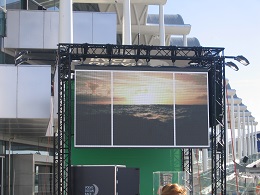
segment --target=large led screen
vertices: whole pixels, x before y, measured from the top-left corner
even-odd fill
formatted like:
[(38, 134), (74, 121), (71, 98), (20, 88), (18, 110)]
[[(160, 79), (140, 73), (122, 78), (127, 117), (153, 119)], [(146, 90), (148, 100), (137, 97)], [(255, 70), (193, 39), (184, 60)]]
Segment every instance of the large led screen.
[(209, 147), (208, 102), (208, 76), (207, 72), (192, 71), (183, 72), (170, 70), (165, 68), (139, 67), (140, 68), (112, 67), (81, 66), (75, 70), (75, 140), (75, 147), (181, 147)]

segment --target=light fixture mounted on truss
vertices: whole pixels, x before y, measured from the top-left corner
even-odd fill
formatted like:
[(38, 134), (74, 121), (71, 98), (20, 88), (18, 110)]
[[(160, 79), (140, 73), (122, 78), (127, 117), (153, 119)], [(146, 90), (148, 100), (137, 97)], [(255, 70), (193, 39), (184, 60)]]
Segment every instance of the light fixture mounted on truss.
[[(226, 59), (233, 59), (237, 61), (243, 65), (246, 66), (250, 64), (250, 61), (249, 63), (248, 59), (241, 55), (237, 55), (239, 56), (225, 56)], [(226, 62), (225, 65), (231, 68), (236, 71), (240, 70), (239, 69), (238, 66), (234, 63), (230, 61), (231, 62)]]

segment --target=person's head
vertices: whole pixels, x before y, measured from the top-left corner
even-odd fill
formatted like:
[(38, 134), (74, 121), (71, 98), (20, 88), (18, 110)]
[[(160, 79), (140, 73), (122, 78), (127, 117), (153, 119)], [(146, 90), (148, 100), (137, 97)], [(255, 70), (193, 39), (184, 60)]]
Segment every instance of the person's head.
[(162, 189), (162, 191), (161, 195), (186, 195), (186, 189), (182, 186), (179, 185), (175, 183), (176, 184), (169, 184), (165, 185)]

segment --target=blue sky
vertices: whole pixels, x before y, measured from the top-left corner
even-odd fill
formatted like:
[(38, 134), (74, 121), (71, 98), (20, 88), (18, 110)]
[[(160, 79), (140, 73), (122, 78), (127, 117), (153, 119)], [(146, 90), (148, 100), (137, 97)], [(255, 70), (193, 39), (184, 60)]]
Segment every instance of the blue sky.
[[(240, 70), (236, 72), (227, 67), (226, 70), (226, 76), (229, 80), (231, 87), (236, 90), (238, 97), (242, 99), (242, 103), (246, 105), (249, 111), (252, 112), (252, 116), (255, 117), (255, 121), (260, 122), (260, 57), (260, 39), (260, 0), (220, 0), (216, 1), (208, 0), (168, 0), (164, 8), (165, 14), (181, 14), (185, 24), (191, 24), (191, 33), (186, 37), (196, 37), (200, 42), (201, 46), (208, 47), (223, 47), (226, 56), (231, 56), (244, 55), (250, 62), (250, 66), (244, 66), (236, 62)], [(149, 13), (159, 13), (159, 9), (158, 6), (153, 6), (149, 11)], [(259, 130), (259, 124), (256, 129)]]

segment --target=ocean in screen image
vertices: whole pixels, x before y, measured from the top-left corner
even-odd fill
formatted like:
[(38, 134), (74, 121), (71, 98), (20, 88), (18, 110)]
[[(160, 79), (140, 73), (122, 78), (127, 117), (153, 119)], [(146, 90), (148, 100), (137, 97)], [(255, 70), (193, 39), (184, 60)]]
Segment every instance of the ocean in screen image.
[(140, 146), (172, 146), (174, 143), (174, 120), (173, 105), (113, 105), (113, 126), (114, 144), (123, 146), (127, 145)]
[[(203, 146), (208, 144), (208, 126), (207, 105), (176, 105), (175, 107), (171, 105), (96, 105), (78, 104), (76, 113), (77, 115), (76, 126), (77, 132), (76, 141), (78, 145), (110, 145), (126, 147), (127, 146), (141, 147), (162, 146), (168, 147), (177, 146), (186, 146), (201, 145)], [(175, 141), (174, 136), (176, 136), (176, 144)]]
[(205, 147), (209, 145), (209, 135), (208, 114), (208, 106), (206, 105), (177, 105), (175, 106), (176, 112), (175, 116), (176, 140), (176, 146), (190, 147), (194, 147), (199, 146)]
[(75, 124), (76, 136), (76, 145), (92, 145), (96, 146), (105, 145), (111, 145), (111, 139), (112, 135), (111, 134), (111, 105), (87, 104), (77, 104), (76, 107), (76, 122), (75, 120), (76, 126)]

